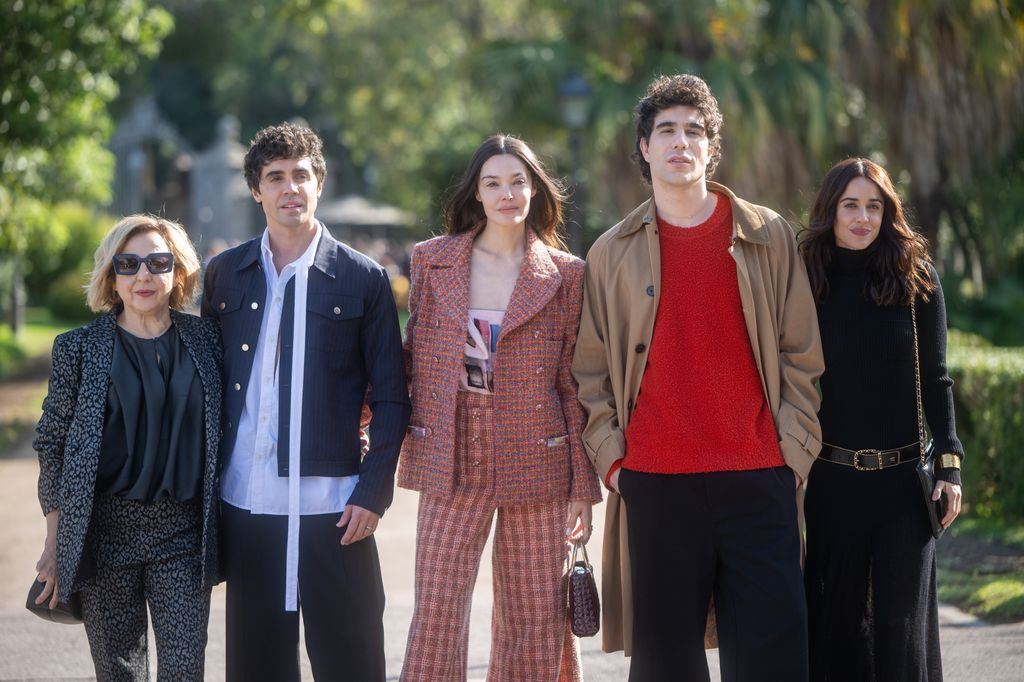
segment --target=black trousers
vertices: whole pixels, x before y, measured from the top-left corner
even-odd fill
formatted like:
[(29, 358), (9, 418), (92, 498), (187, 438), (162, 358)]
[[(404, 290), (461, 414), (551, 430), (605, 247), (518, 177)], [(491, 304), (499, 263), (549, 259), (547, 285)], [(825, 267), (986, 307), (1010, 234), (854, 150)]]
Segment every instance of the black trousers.
[[(377, 550), (372, 536), (348, 546), (339, 545), (346, 528), (335, 527), (341, 513), (302, 516), (299, 537), (299, 606), (304, 624), (306, 648), (315, 680), (334, 682), (372, 682), (385, 680), (383, 633), (384, 593)], [(299, 613), (284, 611), (287, 516), (257, 515), (224, 503), (222, 524), (227, 588), (226, 679), (230, 682), (299, 682)]]
[(713, 594), (716, 608), (723, 682), (773, 681), (802, 682), (808, 679), (807, 616), (800, 565), (800, 545), (793, 473), (786, 467), (768, 469), (690, 474), (652, 474), (623, 470), (618, 481), (627, 510), (633, 602), (633, 647), (629, 679), (633, 682), (706, 681), (709, 677), (703, 641), (708, 604)]

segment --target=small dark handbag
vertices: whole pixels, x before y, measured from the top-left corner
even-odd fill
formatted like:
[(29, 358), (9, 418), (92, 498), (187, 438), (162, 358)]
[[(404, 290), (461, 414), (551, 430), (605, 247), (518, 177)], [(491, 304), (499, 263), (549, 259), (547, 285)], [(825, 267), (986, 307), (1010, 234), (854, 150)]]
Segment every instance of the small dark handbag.
[[(574, 544), (569, 575), (568, 598), (568, 610), (572, 633), (579, 637), (589, 637), (597, 634), (600, 623), (600, 606), (598, 592), (592, 566), (589, 561), (585, 545), (578, 539)], [(577, 561), (577, 555), (582, 548), (582, 559)]]
[(41, 604), (36, 604), (35, 601), (44, 589), (45, 583), (33, 579), (33, 583), (29, 591), (26, 603), (26, 608), (39, 617), (56, 623), (67, 624), (80, 624), (82, 620), (82, 613), (79, 593), (74, 593), (67, 602), (59, 601), (57, 607), (50, 609), (48, 600)]
[(912, 323), (914, 339), (915, 359), (915, 381), (920, 452), (920, 459), (916, 466), (916, 470), (920, 481), (930, 525), (931, 534), (936, 539), (940, 538), (945, 530), (941, 524), (941, 519), (946, 515), (946, 497), (942, 494), (937, 502), (932, 497), (936, 482), (934, 468), (934, 445), (932, 441), (926, 441), (923, 415), (920, 372), (918, 337), (916, 319), (916, 306), (911, 302)]

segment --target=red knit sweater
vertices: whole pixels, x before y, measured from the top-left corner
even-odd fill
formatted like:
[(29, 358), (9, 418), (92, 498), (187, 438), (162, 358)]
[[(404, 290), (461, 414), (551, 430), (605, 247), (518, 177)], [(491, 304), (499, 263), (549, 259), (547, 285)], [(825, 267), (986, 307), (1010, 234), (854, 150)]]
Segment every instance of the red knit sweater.
[(710, 219), (697, 226), (682, 229), (658, 219), (661, 254), (661, 293), (648, 359), (637, 402), (625, 435), (627, 448), (622, 465), (630, 470), (671, 474), (767, 468), (784, 465), (773, 420), (767, 404), (745, 326), (737, 279), (736, 263), (728, 251), (732, 235), (732, 213), (729, 198), (717, 194), (717, 205)]

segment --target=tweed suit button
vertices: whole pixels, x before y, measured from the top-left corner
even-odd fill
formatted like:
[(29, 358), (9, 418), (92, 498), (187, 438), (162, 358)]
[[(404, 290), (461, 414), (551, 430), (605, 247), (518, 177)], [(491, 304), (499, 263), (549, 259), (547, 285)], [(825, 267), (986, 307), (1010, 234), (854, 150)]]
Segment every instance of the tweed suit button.
[(479, 411), (474, 410), (472, 413), (473, 418), (479, 418)]
[(536, 374), (542, 374), (543, 370), (543, 367), (538, 367), (536, 370)]
[(479, 467), (481, 463), (481, 461), (479, 460), (475, 460), (472, 462), (472, 466), (477, 467)]
[(536, 410), (541, 410), (543, 409), (543, 405), (541, 404), (537, 404), (535, 407)]
[(542, 333), (538, 330), (535, 330), (534, 333), (534, 338), (540, 338), (541, 334)]
[(251, 308), (252, 310), (256, 310), (260, 307), (259, 306), (258, 302), (255, 302), (255, 301), (251, 303)]
[(249, 350), (249, 345), (245, 343), (244, 342), (241, 346), (241, 350), (244, 352), (250, 351)]
[(334, 314), (339, 315), (341, 311), (340, 307), (335, 306), (333, 309)]
[(440, 326), (440, 322), (439, 320), (435, 320), (433, 325), (436, 329), (437, 328)]
[(473, 436), (471, 439), (472, 442), (478, 442), (481, 440), (479, 436)]
[(241, 387), (239, 383), (235, 383), (234, 386), (234, 390), (239, 391), (240, 391)]
[(219, 305), (219, 309), (223, 311), (226, 307), (226, 303), (225, 302), (221, 302)]
[(435, 364), (440, 362), (438, 356), (434, 356), (433, 355), (432, 360)]
[(436, 400), (437, 398), (438, 397), (436, 392), (432, 392), (431, 395), (432, 399)]
[(636, 353), (641, 353), (645, 351), (646, 349), (646, 345), (642, 343), (636, 345), (635, 350)]

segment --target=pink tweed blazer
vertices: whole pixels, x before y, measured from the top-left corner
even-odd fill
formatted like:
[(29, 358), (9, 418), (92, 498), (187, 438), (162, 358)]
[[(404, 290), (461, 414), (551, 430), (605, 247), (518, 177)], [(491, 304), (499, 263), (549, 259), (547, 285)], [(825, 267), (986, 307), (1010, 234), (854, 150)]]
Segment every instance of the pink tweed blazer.
[[(495, 437), (495, 497), (498, 504), (526, 504), (563, 499), (598, 501), (602, 498), (596, 473), (582, 446), (583, 414), (571, 368), (582, 303), (583, 260), (545, 245), (528, 228), (527, 251), (498, 336), (494, 373)], [(458, 235), (439, 237), (417, 244), (412, 257), (410, 311), (404, 347), (412, 404), (412, 416), (399, 463), (398, 485), (423, 492), (450, 495), (454, 488), (455, 408), (468, 324), (468, 297), (471, 249), (477, 230)]]

